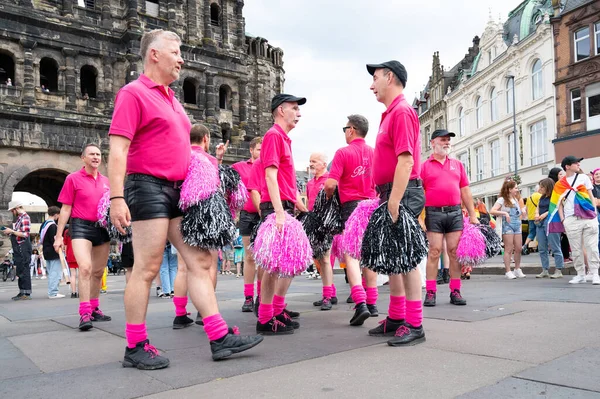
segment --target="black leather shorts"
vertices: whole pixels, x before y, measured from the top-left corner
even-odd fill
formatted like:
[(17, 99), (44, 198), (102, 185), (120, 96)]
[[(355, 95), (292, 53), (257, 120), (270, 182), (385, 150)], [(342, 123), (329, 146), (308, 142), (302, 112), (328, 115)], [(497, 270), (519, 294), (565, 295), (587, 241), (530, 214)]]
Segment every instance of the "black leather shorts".
[(127, 179), (124, 192), (126, 201), (130, 211), (132, 221), (151, 220), (149, 219), (164, 218), (173, 219), (183, 215), (179, 207), (180, 191), (176, 183), (158, 179), (145, 175), (130, 175)]
[[(260, 220), (261, 222), (265, 220), (267, 216), (268, 216), (276, 212), (275, 211), (271, 202), (267, 202), (265, 203), (261, 203), (260, 206), (261, 211)], [(282, 205), (284, 209), (284, 211), (288, 213), (293, 216), (295, 207), (294, 203), (290, 201), (282, 201)]]
[(345, 225), (345, 224), (351, 215), (358, 205), (360, 201), (356, 200), (357, 201), (349, 201), (341, 205), (341, 212), (342, 224)]
[(260, 221), (260, 217), (258, 213), (250, 213), (246, 211), (242, 210), (239, 217), (238, 226), (241, 236), (250, 236), (254, 230), (256, 226)]
[[(408, 184), (401, 202), (402, 205), (412, 213), (415, 218), (418, 218), (424, 208), (425, 202), (425, 193), (421, 181), (417, 179), (413, 180), (410, 180)], [(388, 200), (391, 192), (391, 184), (388, 185), (378, 186), (377, 190), (380, 195), (380, 204)], [(381, 188), (387, 186), (383, 189)]]
[(459, 205), (458, 209), (447, 212), (444, 212), (440, 210), (435, 210), (428, 207), (425, 208), (426, 212), (425, 224), (428, 232), (432, 232), (444, 234), (463, 230), (463, 215)]
[(95, 222), (93, 222), (77, 218), (71, 218), (69, 230), (70, 230), (71, 239), (84, 239), (90, 241), (93, 246), (98, 246), (110, 241), (110, 239), (107, 230), (101, 227), (97, 226)]

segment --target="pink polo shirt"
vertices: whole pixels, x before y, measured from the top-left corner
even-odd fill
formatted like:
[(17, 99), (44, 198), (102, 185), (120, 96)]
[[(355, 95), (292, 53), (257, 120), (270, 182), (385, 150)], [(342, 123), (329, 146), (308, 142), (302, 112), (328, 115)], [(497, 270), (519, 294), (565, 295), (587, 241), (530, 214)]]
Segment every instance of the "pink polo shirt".
[(374, 182), (376, 186), (393, 182), (398, 155), (407, 152), (413, 156), (414, 164), (409, 180), (418, 179), (420, 175), (420, 127), (417, 113), (405, 99), (404, 94), (397, 96), (394, 100), (382, 115), (382, 117), (374, 151), (373, 174)]
[(116, 97), (112, 122), (110, 127), (109, 134), (125, 137), (131, 141), (127, 161), (127, 175), (140, 173), (171, 181), (179, 181), (185, 178), (190, 159), (190, 142), (189, 135), (191, 128), (191, 123), (182, 106), (174, 96), (174, 92), (169, 87), (167, 96), (164, 87), (152, 81), (142, 73), (139, 78), (120, 89)]
[(219, 165), (218, 160), (213, 156), (208, 153), (200, 146), (192, 145), (191, 147), (192, 151), (203, 154), (217, 169), (218, 171)]
[[(242, 181), (247, 189), (249, 186), (249, 182), (253, 166), (252, 158), (248, 160), (238, 162), (232, 165), (232, 168), (236, 170), (240, 175)], [(244, 205), (243, 210), (249, 213), (258, 213), (252, 202), (250, 198), (249, 198)]]
[(423, 181), (423, 186), (426, 193), (426, 201), (425, 206), (441, 207), (446, 206), (453, 206), (461, 204), (461, 188), (468, 186), (469, 182), (466, 172), (463, 165), (459, 160), (447, 157), (444, 163), (435, 160), (433, 155), (424, 162), (421, 167), (421, 178)]
[(337, 181), (340, 200), (342, 204), (352, 201), (374, 198), (377, 196), (373, 180), (373, 172), (372, 168), (373, 162), (374, 152), (373, 148), (366, 144), (364, 138), (356, 138), (346, 147), (337, 150), (333, 159), (329, 177)]
[(321, 189), (323, 189), (325, 182), (329, 176), (327, 172), (317, 179), (316, 177), (308, 181), (306, 191), (307, 189), (308, 209), (309, 211), (313, 210), (316, 197)]
[[(278, 170), (277, 177), (281, 199), (283, 201), (289, 201), (296, 202), (297, 188), (296, 177), (291, 148), (291, 140), (279, 125), (275, 124), (267, 132), (263, 139), (261, 150), (261, 157), (262, 165), (265, 171), (269, 167), (276, 167)], [(261, 203), (267, 202), (271, 202), (266, 183), (261, 189)]]
[(255, 191), (262, 192), (264, 186), (266, 185), (265, 172), (260, 158), (254, 162), (251, 168), (247, 186), (248, 191), (254, 190)]
[(98, 205), (105, 192), (109, 190), (109, 179), (98, 172), (96, 179), (91, 175), (86, 172), (84, 167), (78, 171), (69, 174), (66, 178), (58, 198), (58, 202), (65, 205), (72, 205), (71, 217), (93, 222), (98, 221), (97, 213)]

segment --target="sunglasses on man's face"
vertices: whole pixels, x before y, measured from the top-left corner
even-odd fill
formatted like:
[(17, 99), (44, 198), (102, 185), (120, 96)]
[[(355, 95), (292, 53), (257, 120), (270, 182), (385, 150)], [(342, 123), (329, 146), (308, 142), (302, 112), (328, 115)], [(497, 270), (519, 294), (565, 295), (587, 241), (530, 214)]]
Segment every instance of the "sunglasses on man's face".
[(353, 127), (351, 126), (346, 126), (342, 128), (343, 132), (345, 133), (347, 129), (349, 129)]

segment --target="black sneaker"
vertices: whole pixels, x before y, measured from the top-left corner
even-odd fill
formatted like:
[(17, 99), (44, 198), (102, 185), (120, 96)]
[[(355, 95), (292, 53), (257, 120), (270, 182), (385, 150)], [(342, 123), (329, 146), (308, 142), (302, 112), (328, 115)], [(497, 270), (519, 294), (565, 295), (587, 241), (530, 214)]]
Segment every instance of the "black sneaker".
[(254, 313), (257, 318), (258, 318), (258, 311), (260, 304), (260, 298), (257, 294), (257, 296), (254, 303)]
[[(338, 298), (336, 297), (331, 297), (330, 300), (331, 305), (337, 305), (338, 303)], [(313, 305), (317, 307), (318, 307), (322, 306), (323, 299), (321, 299), (321, 300), (313, 302)], [(323, 308), (322, 310), (324, 310)]]
[(11, 298), (14, 301), (21, 300), (21, 297), (25, 294), (20, 293), (15, 296)]
[(315, 301), (313, 302), (313, 306), (318, 307), (322, 306), (323, 300), (325, 298), (320, 299), (322, 300)]
[(461, 295), (460, 290), (456, 289), (454, 291), (450, 293), (450, 303), (455, 305), (459, 305), (459, 306), (468, 304), (467, 303), (467, 302)]
[(442, 275), (444, 284), (448, 284), (450, 280), (449, 269), (443, 269)]
[(337, 305), (338, 303), (338, 298), (336, 296), (332, 296), (334, 297), (331, 297), (331, 304), (333, 305)]
[(195, 319), (195, 324), (203, 326), (204, 325), (202, 317), (200, 313), (198, 312), (197, 311), (196, 321)]
[(144, 340), (144, 341), (137, 343), (135, 348), (132, 349), (128, 347), (126, 348), (123, 363), (123, 367), (134, 367), (141, 370), (152, 370), (165, 368), (169, 366), (170, 361), (166, 357), (160, 356), (157, 349), (153, 346), (149, 344), (149, 339)]
[(95, 322), (111, 321), (112, 319), (111, 317), (104, 314), (103, 313), (99, 308), (100, 307), (96, 307), (96, 309), (92, 312), (91, 316), (91, 320)]
[(332, 308), (332, 303), (330, 298), (323, 298), (321, 301), (321, 305), (320, 310), (324, 311), (331, 310)]
[(90, 330), (93, 326), (91, 316), (90, 314), (85, 314), (80, 317), (79, 331), (85, 331)]
[(379, 316), (378, 312), (378, 308), (377, 308), (376, 304), (370, 305), (367, 304), (367, 307), (371, 315), (371, 317), (377, 317)]
[(351, 295), (347, 298), (346, 303), (350, 304), (353, 303), (354, 303), (354, 302)]
[(436, 292), (431, 290), (429, 290), (426, 292), (426, 296), (423, 303), (423, 306), (428, 307), (432, 307), (436, 306)]
[(194, 320), (190, 318), (186, 315), (180, 315), (182, 316), (177, 316), (174, 318), (173, 325), (173, 329), (182, 329), (190, 326), (194, 324)]
[(245, 351), (259, 344), (265, 338), (260, 335), (242, 336), (229, 333), (219, 340), (210, 341), (212, 356), (212, 360), (220, 360), (230, 356), (233, 354)]
[(440, 285), (444, 284), (443, 269), (439, 269), (438, 272), (436, 279), (436, 283), (439, 285)]
[(274, 317), (278, 320), (283, 323), (288, 327), (290, 327), (290, 326), (294, 329), (299, 329), (300, 325), (299, 322), (295, 321), (284, 311), (279, 315)]
[(367, 307), (367, 306), (364, 302), (355, 306), (355, 312), (353, 316), (350, 321), (350, 325), (355, 326), (360, 326), (364, 324), (364, 321), (371, 317), (371, 314)]
[(384, 320), (380, 321), (378, 326), (376, 328), (369, 330), (369, 335), (372, 336), (382, 337), (385, 336), (394, 336), (396, 331), (400, 326), (404, 324), (404, 320), (394, 321), (387, 316)]
[(268, 322), (262, 325), (259, 321), (257, 321), (256, 330), (257, 334), (266, 335), (284, 335), (293, 334), (294, 330), (292, 326), (288, 326), (274, 317)]
[(242, 307), (242, 312), (253, 312), (254, 308), (253, 296), (247, 296)]
[(300, 314), (300, 313), (295, 311), (291, 311), (286, 308), (282, 311), (287, 314), (290, 318), (295, 319), (299, 318)]
[(410, 346), (415, 345), (421, 343), (425, 341), (425, 334), (422, 326), (414, 327), (407, 323), (403, 323), (403, 325), (398, 328), (393, 338), (387, 342), (389, 346)]
[(72, 292), (71, 294), (71, 298), (76, 298), (76, 293)]

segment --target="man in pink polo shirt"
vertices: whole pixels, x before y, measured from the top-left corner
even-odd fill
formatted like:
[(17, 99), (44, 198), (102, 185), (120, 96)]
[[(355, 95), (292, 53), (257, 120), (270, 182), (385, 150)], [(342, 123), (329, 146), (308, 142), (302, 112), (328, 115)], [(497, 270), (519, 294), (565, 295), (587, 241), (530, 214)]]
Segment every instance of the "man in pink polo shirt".
[(429, 244), (429, 249), (427, 263), (426, 296), (423, 305), (431, 307), (436, 305), (436, 283), (439, 260), (445, 238), (450, 264), (450, 302), (455, 305), (466, 305), (466, 301), (462, 296), (460, 290), (461, 282), (460, 278), (461, 267), (456, 258), (456, 252), (463, 228), (463, 216), (461, 208), (461, 201), (465, 204), (470, 216), (470, 223), (479, 224), (475, 212), (468, 179), (462, 162), (448, 156), (451, 148), (450, 141), (455, 134), (444, 129), (438, 129), (433, 132), (430, 141), (433, 152), (430, 158), (424, 161), (421, 167), (421, 177), (426, 194), (425, 209), (426, 213), (425, 222)]
[(63, 250), (63, 232), (70, 217), (70, 233), (74, 255), (79, 266), (78, 281), (80, 303), (79, 308), (80, 319), (79, 330), (86, 331), (93, 327), (92, 322), (111, 321), (110, 317), (103, 314), (99, 307), (99, 299), (102, 275), (107, 264), (110, 246), (110, 241), (107, 230), (96, 225), (98, 204), (105, 192), (109, 190), (109, 179), (101, 174), (98, 170), (101, 163), (101, 150), (96, 144), (89, 144), (84, 149), (81, 156), (84, 164), (83, 168), (76, 172), (69, 174), (58, 197), (58, 201), (62, 204), (54, 243), (54, 247), (57, 252)]
[[(382, 116), (374, 153), (374, 181), (382, 203), (388, 200), (388, 209), (394, 222), (398, 220), (400, 204), (413, 213), (415, 220), (424, 208), (425, 197), (420, 176), (420, 129), (418, 115), (405, 98), (403, 93), (408, 75), (405, 68), (399, 61), (389, 61), (384, 63), (367, 65), (367, 70), (373, 77), (373, 82), (370, 88), (375, 95), (377, 100), (387, 107)], [(421, 280), (419, 271), (416, 267), (405, 275), (390, 275), (390, 304), (388, 317), (380, 323), (379, 328), (369, 331), (370, 335), (393, 336), (387, 345), (394, 346), (412, 345), (425, 341), (425, 335), (422, 325)]]
[[(253, 312), (255, 304), (254, 301), (254, 281), (256, 272), (256, 268), (253, 255), (249, 247), (250, 243), (250, 237), (254, 229), (260, 221), (260, 217), (257, 209), (249, 197), (239, 215), (238, 227), (243, 240), (244, 250), (244, 261), (243, 268), (245, 301), (242, 307), (242, 312)], [(261, 150), (262, 141), (262, 137), (256, 137), (250, 141), (249, 149), (251, 157), (248, 160), (235, 163), (232, 167), (239, 173), (242, 181), (249, 191), (249, 187), (253, 164), (259, 159)], [(260, 276), (256, 284), (260, 285)]]
[[(282, 229), (285, 221), (285, 213), (293, 213), (298, 197), (296, 181), (296, 176), (291, 148), (291, 140), (288, 135), (291, 130), (296, 126), (301, 116), (299, 106), (305, 104), (307, 99), (286, 94), (278, 94), (272, 99), (271, 108), (275, 124), (268, 130), (263, 139), (261, 151), (261, 159), (266, 184), (261, 184), (261, 198), (260, 209), (261, 221), (271, 214), (275, 212), (277, 228)], [(291, 320), (291, 315), (285, 311), (285, 295), (292, 279), (280, 279), (277, 275), (263, 274), (256, 330), (259, 334), (268, 335), (291, 334), (295, 328), (299, 327), (298, 323)]]
[[(369, 126), (368, 121), (363, 115), (350, 115), (346, 125), (343, 129), (347, 146), (338, 150), (333, 159), (331, 168), (325, 189), (328, 196), (332, 196), (337, 185), (342, 207), (342, 222), (346, 222), (361, 200), (369, 199), (377, 197), (373, 180), (373, 162), (374, 152), (373, 148), (366, 144), (365, 140)], [(363, 325), (364, 321), (370, 317), (378, 317), (378, 311), (376, 305), (378, 295), (377, 284), (377, 273), (365, 268), (363, 270), (366, 290), (361, 281), (361, 270), (359, 261), (345, 254), (347, 278), (351, 287), (351, 296), (356, 305), (354, 315), (350, 321), (350, 325), (355, 326)]]
[(160, 267), (167, 239), (175, 247), (187, 265), (189, 291), (193, 303), (204, 317), (204, 326), (210, 343), (213, 360), (217, 360), (248, 349), (263, 341), (259, 336), (246, 337), (230, 334), (227, 324), (220, 315), (210, 273), (212, 258), (210, 252), (189, 246), (183, 242), (180, 227), (182, 213), (178, 206), (181, 184), (186, 175), (190, 161), (190, 121), (169, 85), (178, 79), (183, 62), (180, 51), (181, 39), (174, 33), (161, 30), (153, 30), (142, 35), (140, 50), (145, 72), (135, 81), (122, 88), (116, 96), (113, 118), (109, 132), (110, 138), (109, 176), (111, 183), (111, 219), (116, 228), (123, 232), (123, 227), (133, 224), (134, 267), (125, 291), (126, 335), (127, 343), (123, 366), (141, 369), (159, 369), (169, 366), (169, 360), (163, 356), (149, 343), (145, 322), (150, 286)]

